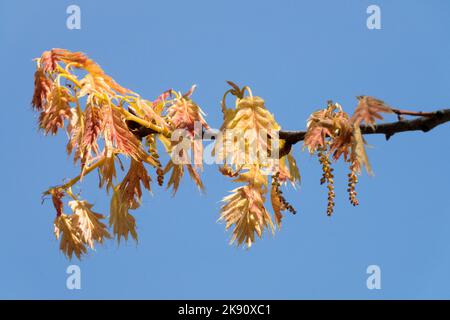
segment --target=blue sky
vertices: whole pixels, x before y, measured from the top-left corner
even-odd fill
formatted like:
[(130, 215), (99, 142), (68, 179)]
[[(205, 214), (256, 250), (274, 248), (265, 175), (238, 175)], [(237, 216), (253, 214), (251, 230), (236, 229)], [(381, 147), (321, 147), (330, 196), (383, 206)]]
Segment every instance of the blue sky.
[[(294, 147), (303, 180), (300, 189), (286, 191), (285, 195), (299, 211), (296, 216), (286, 215), (281, 232), (257, 242), (250, 251), (227, 245), (230, 234), (217, 221), (221, 198), (234, 186), (212, 166), (207, 166), (203, 176), (207, 189), (206, 195), (200, 195), (187, 179), (175, 197), (155, 186), (153, 196), (145, 194), (142, 207), (135, 213), (140, 237), (138, 246), (132, 242), (118, 247), (112, 240), (80, 262), (68, 260), (60, 253), (52, 232), (54, 212), (50, 202), (40, 205), (41, 192), (65, 178), (76, 175), (77, 170), (65, 153), (65, 134), (47, 138), (37, 130), (36, 115), (30, 107), (33, 86), (34, 58), (50, 48), (59, 47), (87, 53), (121, 84), (151, 100), (167, 88), (186, 90), (194, 83), (198, 85), (195, 98), (205, 111), (210, 125), (218, 128), (221, 120), (219, 100), (226, 88), (225, 79), (252, 86), (254, 94), (262, 96), (284, 129), (304, 129), (308, 115), (331, 99), (340, 102), (347, 111), (353, 112), (357, 95), (366, 94), (381, 98), (393, 106), (426, 111), (450, 106), (449, 1), (164, 1), (22, 1), (0, 0), (0, 59), (3, 63), (0, 91), (3, 107), (0, 130), (1, 166), (0, 298), (156, 298), (160, 299), (239, 298), (267, 299), (330, 298), (450, 298), (450, 174), (448, 168), (450, 153), (450, 125), (442, 126), (428, 133), (406, 133), (395, 136), (387, 143), (382, 136), (368, 136), (370, 158), (375, 172), (375, 177), (362, 176), (358, 188), (361, 206), (354, 208), (346, 201), (346, 167), (336, 164), (337, 204), (333, 218), (326, 217), (326, 189), (319, 185), (320, 168), (316, 159), (301, 151), (301, 144)], [(95, 176), (82, 182), (82, 191), (99, 212), (108, 213), (109, 197), (102, 191), (98, 191)], [(71, 4), (80, 5), (82, 14), (82, 30), (66, 29), (66, 7)], [(382, 273), (382, 290), (368, 290), (366, 286), (366, 267), (373, 264), (379, 265)], [(82, 274), (82, 290), (66, 289), (66, 268), (71, 264), (79, 264)], [(382, 30), (368, 30), (366, 9), (372, 3), (381, 7)]]

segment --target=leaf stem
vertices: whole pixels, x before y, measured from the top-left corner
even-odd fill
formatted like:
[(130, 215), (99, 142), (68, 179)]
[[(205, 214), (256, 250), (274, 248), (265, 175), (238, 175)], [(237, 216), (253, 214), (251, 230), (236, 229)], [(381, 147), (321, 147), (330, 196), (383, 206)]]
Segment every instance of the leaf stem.
[(104, 164), (105, 160), (106, 160), (106, 156), (104, 156), (104, 157), (95, 163), (95, 164), (84, 170), (83, 174), (79, 174), (79, 175), (73, 178), (66, 183), (62, 185), (53, 187), (47, 190), (44, 194), (51, 194), (51, 190), (59, 189), (68, 190), (75, 184), (84, 176), (88, 174), (97, 168)]
[(141, 125), (154, 131), (159, 134), (161, 134), (169, 138), (171, 137), (170, 133), (166, 128), (162, 128), (145, 120), (134, 115), (125, 109), (120, 107), (114, 106), (125, 116), (126, 120), (130, 120), (135, 122)]

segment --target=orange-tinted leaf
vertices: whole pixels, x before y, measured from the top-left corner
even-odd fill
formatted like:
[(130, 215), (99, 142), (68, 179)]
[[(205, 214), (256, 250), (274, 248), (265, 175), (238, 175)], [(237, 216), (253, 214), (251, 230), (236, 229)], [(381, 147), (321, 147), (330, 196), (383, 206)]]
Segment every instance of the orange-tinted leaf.
[(278, 193), (277, 191), (277, 187), (274, 185), (271, 186), (271, 191), (270, 195), (272, 207), (274, 212), (275, 220), (277, 225), (280, 229), (283, 216), (281, 212), (283, 210), (285, 210), (282, 203)]
[(261, 189), (250, 185), (237, 188), (232, 191), (232, 194), (226, 197), (222, 201), (226, 203), (221, 209), (221, 215), (219, 220), (225, 221), (227, 230), (234, 225), (233, 234), (230, 242), (232, 243), (236, 242), (238, 246), (245, 243), (249, 248), (255, 240), (255, 233), (261, 238), (263, 231), (267, 228), (273, 232), (274, 228), (272, 220), (264, 205), (264, 198)]
[(81, 256), (87, 252), (87, 249), (80, 236), (79, 230), (75, 227), (74, 227), (70, 216), (63, 214), (56, 217), (54, 223), (54, 232), (57, 239), (60, 239), (60, 249), (70, 260), (72, 257), (74, 253), (78, 259), (81, 259)]
[(128, 202), (123, 200), (123, 196), (118, 188), (115, 189), (111, 200), (109, 225), (113, 227), (113, 232), (119, 243), (122, 236), (127, 241), (130, 233), (132, 238), (137, 241), (136, 223), (134, 218), (129, 212), (130, 207)]
[(42, 111), (42, 109), (46, 108), (46, 104), (53, 85), (52, 81), (46, 77), (44, 72), (42, 69), (38, 69), (35, 73), (34, 78), (35, 78), (34, 83), (34, 92), (32, 100), (32, 106), (38, 111)]
[(142, 192), (141, 185), (146, 189), (150, 191), (150, 184), (151, 180), (149, 176), (145, 167), (141, 161), (137, 161), (132, 158), (129, 170), (123, 180), (120, 184), (119, 189), (121, 196), (121, 200), (127, 203), (130, 208), (136, 207), (140, 204), (142, 196)]
[(56, 134), (59, 128), (63, 128), (65, 120), (70, 118), (71, 114), (71, 108), (69, 103), (73, 101), (73, 97), (70, 94), (67, 88), (58, 86), (54, 86), (51, 91), (48, 95), (47, 99), (47, 103), (45, 107), (42, 111), (39, 118), (39, 124), (42, 129), (47, 133)]
[(88, 162), (92, 155), (98, 155), (99, 153), (97, 140), (100, 134), (102, 129), (103, 123), (102, 113), (100, 107), (93, 104), (88, 104), (85, 111), (85, 119), (84, 130), (82, 139), (81, 144), (82, 151), (81, 152), (84, 156), (85, 160), (82, 162)]
[(129, 130), (121, 113), (114, 107), (111, 105), (103, 107), (104, 131), (104, 136), (106, 145), (112, 147), (117, 151), (129, 156), (138, 161), (147, 158), (140, 142), (133, 133)]
[(105, 219), (103, 215), (93, 212), (92, 209), (93, 205), (90, 204), (85, 201), (74, 200), (69, 202), (69, 206), (70, 206), (73, 212), (72, 221), (72, 225), (76, 227), (79, 231), (81, 240), (90, 247), (94, 250), (94, 242), (103, 243), (105, 239), (111, 238), (105, 224), (101, 222), (101, 219)]
[(383, 118), (380, 113), (393, 113), (392, 109), (388, 106), (381, 100), (368, 96), (361, 96), (357, 97), (359, 101), (354, 113), (351, 119), (353, 123), (358, 124), (364, 122), (369, 125), (373, 126), (376, 120), (382, 120)]
[(103, 164), (99, 169), (100, 179), (99, 187), (101, 188), (106, 185), (106, 190), (109, 192), (110, 189), (114, 187), (113, 182), (114, 184), (114, 179), (116, 178), (115, 159), (115, 155), (109, 155), (111, 156), (106, 156), (106, 157)]
[(51, 189), (49, 192), (52, 198), (52, 201), (57, 213), (57, 216), (59, 216), (63, 214), (63, 204), (62, 199), (64, 196), (64, 192), (60, 189), (56, 188), (58, 189)]

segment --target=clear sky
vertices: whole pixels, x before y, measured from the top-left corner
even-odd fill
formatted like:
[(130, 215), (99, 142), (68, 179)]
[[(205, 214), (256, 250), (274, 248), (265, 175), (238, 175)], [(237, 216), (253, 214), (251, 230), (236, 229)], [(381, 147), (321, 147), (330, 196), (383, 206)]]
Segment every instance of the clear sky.
[[(190, 181), (185, 180), (176, 197), (154, 185), (154, 195), (145, 194), (142, 207), (136, 213), (140, 242), (118, 246), (112, 240), (79, 262), (65, 260), (53, 235), (54, 209), (49, 201), (41, 205), (41, 191), (77, 174), (77, 170), (65, 153), (66, 136), (46, 137), (37, 130), (36, 116), (30, 106), (33, 87), (34, 57), (55, 46), (85, 52), (121, 84), (151, 100), (169, 87), (185, 91), (193, 84), (199, 85), (194, 97), (203, 108), (212, 127), (219, 127), (221, 120), (219, 99), (227, 88), (225, 79), (252, 86), (254, 94), (261, 96), (284, 129), (304, 129), (308, 115), (331, 99), (339, 102), (351, 113), (356, 105), (355, 96), (365, 94), (380, 98), (394, 106), (426, 111), (450, 106), (449, 1), (233, 1), (38, 1), (0, 0), (0, 60), (3, 66), (0, 87), (2, 106), (0, 133), (1, 166), (0, 195), (1, 218), (0, 247), (0, 298), (253, 298), (257, 299), (336, 298), (450, 298), (450, 174), (448, 168), (450, 153), (450, 125), (444, 125), (428, 133), (406, 133), (395, 136), (387, 143), (382, 135), (367, 137), (375, 177), (362, 176), (358, 188), (361, 206), (354, 208), (348, 203), (346, 192), (346, 167), (336, 164), (337, 204), (333, 218), (326, 217), (326, 188), (319, 185), (321, 173), (317, 159), (301, 151), (301, 145), (296, 145), (295, 150), (303, 180), (299, 190), (284, 193), (299, 212), (296, 216), (286, 214), (281, 232), (257, 242), (250, 251), (227, 245), (230, 235), (217, 220), (221, 199), (234, 186), (212, 166), (206, 166), (203, 176), (208, 192), (201, 196)], [(109, 197), (97, 188), (96, 177), (85, 179), (82, 189), (84, 197), (94, 203), (98, 212), (108, 213)], [(67, 30), (65, 9), (71, 4), (80, 5), (82, 17), (81, 30)], [(78, 263), (82, 273), (82, 290), (66, 289), (66, 267)], [(382, 290), (367, 290), (366, 267), (374, 264), (381, 267)], [(366, 8), (371, 4), (380, 5), (382, 30), (368, 30)]]

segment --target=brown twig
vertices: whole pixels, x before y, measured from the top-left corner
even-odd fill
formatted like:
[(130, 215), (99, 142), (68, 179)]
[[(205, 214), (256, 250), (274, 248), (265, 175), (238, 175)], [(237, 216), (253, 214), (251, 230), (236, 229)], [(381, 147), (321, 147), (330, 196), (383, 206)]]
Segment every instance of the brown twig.
[(399, 109), (391, 108), (394, 113), (399, 117), (403, 115), (416, 116), (431, 117), (436, 113), (432, 112), (413, 111)]
[[(450, 109), (443, 109), (431, 112), (417, 112), (393, 109), (397, 115), (404, 115), (417, 116), (418, 118), (407, 120), (402, 119), (396, 122), (377, 124), (373, 126), (363, 125), (360, 126), (362, 134), (368, 135), (371, 134), (384, 134), (387, 140), (395, 134), (397, 133), (409, 131), (418, 131), (427, 132), (440, 125), (450, 121)], [(280, 151), (280, 156), (288, 153), (293, 145), (304, 140), (307, 131), (289, 131), (283, 130), (279, 132), (279, 138), (285, 140), (285, 146)], [(131, 130), (141, 138), (145, 137), (146, 135), (156, 133), (152, 130), (147, 128), (141, 128), (138, 123), (128, 122), (127, 123)], [(203, 136), (207, 135), (214, 138), (215, 134), (217, 134), (217, 130), (211, 129), (204, 131)]]
[[(395, 134), (397, 133), (409, 131), (418, 131), (427, 132), (440, 125), (450, 121), (450, 109), (443, 109), (432, 112), (424, 113), (420, 114), (420, 113), (411, 114), (409, 115), (419, 116), (419, 118), (408, 120), (400, 120), (396, 122), (378, 124), (373, 126), (361, 125), (361, 132), (366, 135), (371, 134), (384, 134), (387, 140)], [(286, 142), (284, 149), (280, 150), (280, 154), (288, 152), (292, 145), (304, 140), (307, 131), (280, 131), (279, 135), (280, 139), (284, 139)], [(413, 113), (412, 111), (407, 113)]]

